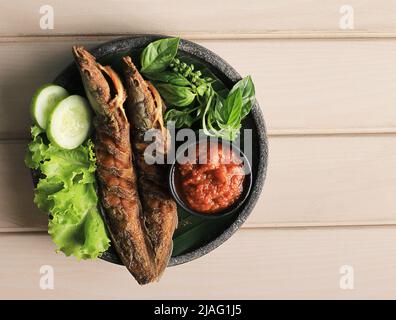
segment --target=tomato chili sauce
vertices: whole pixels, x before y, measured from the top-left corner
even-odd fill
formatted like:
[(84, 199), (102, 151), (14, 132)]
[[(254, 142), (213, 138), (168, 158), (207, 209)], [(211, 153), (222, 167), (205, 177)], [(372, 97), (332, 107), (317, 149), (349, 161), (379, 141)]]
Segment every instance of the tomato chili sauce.
[(222, 144), (221, 142), (205, 141), (197, 144), (194, 158), (189, 157), (185, 164), (177, 164), (176, 175), (176, 180), (178, 180), (178, 192), (189, 207), (193, 210), (200, 213), (210, 214), (219, 212), (231, 206), (240, 196), (243, 190), (243, 184), (245, 177), (242, 160), (228, 144)]

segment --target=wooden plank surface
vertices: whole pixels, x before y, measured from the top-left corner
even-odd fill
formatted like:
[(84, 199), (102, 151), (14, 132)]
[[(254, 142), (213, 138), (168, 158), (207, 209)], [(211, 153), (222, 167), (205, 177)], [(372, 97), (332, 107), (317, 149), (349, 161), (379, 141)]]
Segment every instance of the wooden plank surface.
[[(208, 255), (190, 263), (168, 269), (159, 283), (140, 288), (124, 268), (100, 260), (79, 262), (54, 253), (54, 247), (47, 235), (37, 234), (0, 234), (0, 254), (1, 260), (0, 285), (0, 298), (24, 298), (47, 299), (53, 298), (94, 299), (190, 299), (241, 299), (336, 298), (396, 298), (396, 256), (392, 254), (396, 240), (396, 227), (363, 227), (357, 228), (275, 229), (265, 230), (240, 230), (230, 240)], [(42, 265), (51, 265), (54, 271), (54, 290), (42, 290), (39, 286), (40, 274), (39, 270)], [(339, 284), (341, 275), (340, 268), (344, 265), (352, 266), (354, 271), (354, 290), (341, 290)]]
[[(197, 42), (218, 53), (243, 75), (251, 74), (256, 85), (257, 97), (263, 110), (270, 134), (315, 134), (344, 132), (355, 133), (396, 132), (396, 92), (394, 88), (396, 81), (396, 40), (291, 40), (202, 40)], [(0, 138), (27, 138), (30, 120), (28, 108), (31, 97), (35, 89), (42, 84), (52, 80), (72, 59), (70, 49), (73, 43), (81, 43), (89, 47), (109, 38), (86, 37), (84, 38), (58, 38), (51, 40), (40, 38), (33, 40), (18, 42), (0, 41), (0, 59), (7, 62), (0, 65), (0, 110), (3, 115), (0, 119)]]
[[(396, 3), (390, 0), (350, 0), (346, 2), (342, 0), (324, 0), (320, 1), (308, 0), (286, 1), (236, 0), (232, 1), (216, 0), (189, 1), (181, 3), (177, 0), (163, 1), (158, 0), (138, 1), (120, 0), (115, 3), (110, 1), (98, 0), (93, 4), (88, 1), (83, 2), (76, 0), (65, 1), (55, 0), (44, 2), (17, 0), (15, 1), (3, 1), (0, 5), (0, 35), (62, 34), (151, 33), (189, 34), (198, 37), (203, 34), (212, 36), (221, 35), (264, 36), (268, 35), (292, 37), (298, 35), (309, 36), (313, 34), (320, 37), (326, 32), (339, 36), (362, 32), (368, 35), (372, 33), (396, 32)], [(346, 4), (352, 6), (355, 16), (354, 30), (343, 30), (338, 26), (341, 17), (340, 8)], [(49, 4), (54, 8), (54, 30), (42, 30), (39, 23), (40, 17), (40, 7)]]
[[(396, 169), (396, 89), (396, 2), (389, 0), (353, 0), (346, 2), (341, 0), (251, 1), (203, 0), (199, 2), (162, 1), (158, 0), (134, 1), (129, 0), (85, 2), (53, 0), (49, 3), (55, 10), (54, 30), (40, 30), (40, 8), (44, 2), (17, 0), (0, 2), (0, 106), (0, 280), (0, 298), (98, 298), (174, 299), (351, 298), (396, 298), (396, 259), (393, 255), (396, 237)], [(79, 262), (54, 253), (54, 246), (46, 232), (46, 216), (34, 207), (30, 175), (23, 162), (30, 122), (28, 108), (31, 95), (38, 86), (53, 79), (71, 60), (70, 45), (77, 43), (91, 47), (121, 34), (158, 33), (176, 35), (195, 40), (221, 56), (243, 75), (251, 74), (269, 131), (269, 167), (263, 192), (252, 214), (242, 229), (218, 249), (196, 261), (168, 269), (160, 283), (140, 288), (123, 268), (100, 260)], [(355, 274), (355, 290), (340, 290), (340, 268), (343, 264), (353, 266)], [(41, 290), (39, 286), (41, 265), (53, 266), (55, 273), (55, 290)], [(340, 7), (347, 4), (354, 9), (354, 30), (340, 29)]]
[(33, 202), (33, 186), (29, 170), (24, 167), (24, 156), (26, 148), (26, 143), (11, 141), (8, 142), (2, 141), (0, 145), (0, 231), (27, 230), (43, 230), (47, 224), (47, 217), (36, 208)]
[[(393, 198), (396, 193), (396, 135), (314, 136), (298, 137), (294, 136), (274, 137), (270, 138), (270, 154), (267, 180), (262, 194), (251, 216), (246, 223), (246, 227), (301, 226), (344, 225), (396, 224), (396, 203)], [(46, 222), (43, 215), (32, 205), (32, 187), (29, 172), (24, 166), (23, 159), (26, 142), (0, 143), (0, 175), (2, 179), (0, 186), (1, 201), (0, 206), (0, 232), (13, 231), (46, 230)]]

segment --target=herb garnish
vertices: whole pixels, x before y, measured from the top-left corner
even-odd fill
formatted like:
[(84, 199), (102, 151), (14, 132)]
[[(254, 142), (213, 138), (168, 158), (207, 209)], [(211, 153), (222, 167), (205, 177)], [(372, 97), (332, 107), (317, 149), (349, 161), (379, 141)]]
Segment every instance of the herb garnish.
[(250, 76), (245, 77), (236, 83), (230, 91), (225, 93), (217, 91), (213, 88), (214, 79), (210, 77), (204, 77), (202, 70), (196, 70), (194, 64), (183, 62), (177, 55), (180, 38), (165, 38), (150, 43), (143, 51), (141, 55), (141, 71), (146, 78), (150, 79), (158, 90), (168, 106), (165, 116), (165, 121), (174, 121), (176, 128), (190, 127), (197, 121), (201, 121), (201, 126), (206, 134), (234, 141), (237, 137), (241, 127), (241, 122), (249, 113), (255, 100), (255, 88)]

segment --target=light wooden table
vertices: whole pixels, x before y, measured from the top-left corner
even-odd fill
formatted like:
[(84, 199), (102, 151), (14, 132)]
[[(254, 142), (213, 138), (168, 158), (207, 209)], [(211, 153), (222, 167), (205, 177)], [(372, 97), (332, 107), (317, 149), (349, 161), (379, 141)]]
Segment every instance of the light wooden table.
[[(354, 11), (354, 30), (342, 30), (339, 26), (343, 1), (284, 0), (280, 1), (241, 0), (227, 1), (211, 0), (191, 1), (76, 1), (19, 1), (3, 0), (0, 6), (0, 298), (272, 298), (396, 298), (396, 4), (390, 0), (348, 0)], [(268, 128), (270, 153), (267, 180), (261, 197), (248, 222), (229, 241), (205, 257), (190, 263), (168, 269), (160, 283), (140, 288), (123, 268), (101, 261), (79, 262), (56, 253), (46, 230), (46, 217), (33, 206), (30, 176), (23, 163), (29, 128), (29, 101), (35, 88), (52, 79), (72, 59), (70, 49), (77, 42), (89, 47), (120, 35), (132, 33), (164, 33), (191, 39), (219, 54), (243, 75), (252, 74)], [(55, 273), (55, 290), (41, 290), (39, 286), (41, 265), (52, 265)], [(55, 11), (54, 30), (41, 30), (40, 25), (40, 6), (50, 3)], [(354, 290), (340, 289), (340, 267), (351, 266), (354, 272)]]

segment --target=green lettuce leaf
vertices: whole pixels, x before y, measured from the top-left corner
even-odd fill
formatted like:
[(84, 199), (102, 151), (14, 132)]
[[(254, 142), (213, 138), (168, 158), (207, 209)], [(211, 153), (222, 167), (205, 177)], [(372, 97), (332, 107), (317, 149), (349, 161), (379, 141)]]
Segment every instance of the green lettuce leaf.
[(57, 147), (48, 142), (44, 133), (37, 125), (31, 128), (32, 140), (28, 146), (25, 162), (28, 167), (40, 171), (43, 176), (39, 180), (35, 189), (34, 203), (42, 210), (49, 214), (49, 221), (48, 232), (57, 246), (57, 250), (64, 252), (67, 256), (72, 255), (80, 259), (92, 259), (99, 256), (109, 248), (110, 241), (107, 235), (104, 223), (97, 207), (98, 201), (95, 176), (96, 166), (96, 160), (93, 148), (93, 142), (89, 140), (74, 150), (65, 150)]
[(57, 177), (57, 178), (62, 180), (66, 188), (76, 183), (94, 183), (95, 180), (94, 173), (96, 169), (95, 162), (90, 161), (90, 144), (86, 145), (84, 144), (73, 150), (64, 150), (51, 145), (47, 150), (45, 154), (46, 158), (44, 162), (40, 165), (41, 172), (49, 178)]
[(57, 247), (60, 251), (64, 252), (67, 256), (72, 255), (80, 259), (84, 259), (95, 258), (105, 251), (109, 246), (109, 240), (106, 234), (105, 227), (97, 208), (96, 205), (91, 205), (97, 203), (97, 196), (93, 184), (77, 184), (67, 191), (65, 189), (49, 196), (54, 201), (53, 214), (52, 218), (49, 222), (49, 227), (48, 231)]
[(49, 199), (49, 196), (58, 192), (63, 189), (63, 184), (61, 180), (55, 179), (41, 178), (36, 187), (34, 195), (34, 202), (37, 206), (37, 207), (45, 212), (49, 213), (50, 209), (54, 207), (54, 203), (52, 199)]
[(43, 138), (43, 134), (42, 136), (43, 130), (36, 125), (31, 127), (31, 132), (32, 140), (28, 146), (28, 151), (25, 157), (25, 162), (26, 166), (32, 169), (38, 169), (42, 160), (44, 159), (44, 156), (48, 148), (47, 144), (44, 143)]

